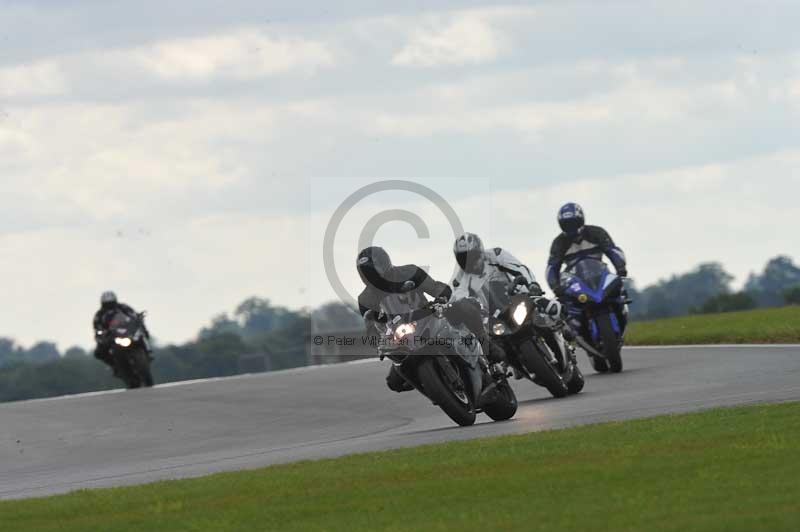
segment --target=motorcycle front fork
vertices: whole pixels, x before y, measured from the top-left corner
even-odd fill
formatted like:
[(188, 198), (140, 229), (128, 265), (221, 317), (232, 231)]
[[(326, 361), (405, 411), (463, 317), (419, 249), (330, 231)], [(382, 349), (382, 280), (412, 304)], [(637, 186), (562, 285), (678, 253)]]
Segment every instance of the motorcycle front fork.
[(490, 363), (486, 357), (482, 356), (479, 361), (483, 373), (489, 375), (495, 382), (499, 382), (513, 375), (509, 371), (506, 363)]

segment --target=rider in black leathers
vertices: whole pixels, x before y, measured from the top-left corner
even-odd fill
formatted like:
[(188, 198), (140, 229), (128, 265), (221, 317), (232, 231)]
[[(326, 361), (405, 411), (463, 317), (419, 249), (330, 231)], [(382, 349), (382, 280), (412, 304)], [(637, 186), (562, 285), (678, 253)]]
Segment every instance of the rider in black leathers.
[[(413, 289), (443, 302), (447, 302), (452, 294), (451, 288), (446, 284), (434, 280), (423, 270), (415, 265), (393, 266), (389, 256), (382, 247), (368, 247), (359, 253), (357, 263), (359, 274), (366, 286), (358, 298), (359, 309), (370, 331), (376, 330), (376, 325), (380, 323), (381, 301), (388, 295), (406, 292), (409, 281), (413, 282)], [(456, 325), (463, 324), (481, 343), (487, 358), (494, 363), (505, 359), (505, 353), (484, 331), (479, 305), (471, 299), (453, 303), (446, 313), (447, 320)], [(387, 378), (387, 385), (394, 391), (400, 392), (412, 389), (392, 367)]]
[[(102, 293), (101, 300), (101, 308), (94, 314), (93, 327), (95, 332), (96, 348), (94, 353), (94, 357), (110, 366), (116, 373), (116, 368), (110, 350), (110, 339), (107, 333), (111, 319), (119, 312), (121, 312), (130, 317), (135, 319), (139, 316), (133, 308), (126, 304), (119, 302), (115, 293), (110, 291)], [(146, 336), (149, 337), (146, 327), (142, 324)]]

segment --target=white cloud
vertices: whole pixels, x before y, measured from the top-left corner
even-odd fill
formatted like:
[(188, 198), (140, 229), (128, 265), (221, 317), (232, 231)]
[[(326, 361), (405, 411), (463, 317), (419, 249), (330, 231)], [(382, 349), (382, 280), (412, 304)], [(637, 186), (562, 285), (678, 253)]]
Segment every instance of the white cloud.
[(67, 90), (67, 82), (63, 73), (56, 61), (40, 61), (34, 63), (0, 68), (0, 97), (5, 98), (33, 96), (57, 95)]
[[(155, 205), (164, 205), (174, 201), (181, 205), (190, 204), (192, 194), (213, 193), (244, 182), (247, 178), (258, 174), (247, 147), (255, 141), (262, 145), (269, 142), (278, 123), (300, 113), (310, 113), (313, 105), (270, 106), (251, 102), (218, 102), (206, 100), (189, 100), (175, 104), (57, 104), (9, 108), (9, 119), (0, 123), (0, 168), (4, 168), (6, 181), (0, 188), (23, 189), (32, 201), (31, 206), (45, 204), (56, 215), (89, 217), (98, 221), (133, 215), (140, 216)], [(167, 210), (161, 216), (169, 216), (171, 211)], [(25, 181), (32, 186), (21, 187)]]
[(411, 33), (408, 43), (392, 57), (392, 64), (404, 66), (429, 67), (447, 65), (479, 64), (493, 61), (511, 45), (506, 37), (495, 24), (499, 14), (492, 11), (468, 11), (452, 15), (440, 15), (424, 17)]
[(108, 93), (124, 89), (127, 84), (141, 87), (189, 83), (193, 84), (244, 81), (298, 73), (308, 75), (337, 65), (336, 54), (331, 46), (325, 42), (294, 36), (271, 36), (258, 28), (248, 28), (224, 33), (210, 34), (194, 38), (158, 40), (144, 45), (84, 51), (68, 54), (56, 54), (46, 60), (0, 68), (0, 98), (17, 99), (34, 96), (69, 96), (76, 98), (87, 90), (106, 97)]
[[(378, 133), (414, 137), (445, 133), (478, 133), (488, 131), (516, 131), (526, 142), (538, 141), (545, 130), (574, 130), (579, 127), (602, 128), (612, 125), (665, 127), (695, 120), (703, 121), (709, 117), (746, 111), (764, 97), (765, 87), (749, 87), (745, 79), (733, 76), (692, 83), (665, 83), (658, 78), (667, 70), (680, 69), (680, 62), (656, 60), (653, 64), (629, 63), (603, 63), (604, 75), (612, 74), (611, 83), (604, 78), (605, 88), (571, 96), (542, 98), (519, 96), (511, 103), (501, 103), (503, 98), (497, 98), (497, 91), (502, 89), (496, 80), (470, 80), (427, 87), (410, 96), (409, 101), (414, 104), (413, 109), (396, 108), (373, 113), (367, 125)], [(600, 65), (582, 65), (582, 71), (587, 83), (592, 83)], [(512, 80), (516, 84), (525, 83), (534, 84), (539, 80), (534, 76)], [(541, 75), (549, 75), (547, 69)]]
[(249, 29), (226, 34), (212, 35), (197, 38), (164, 41), (130, 50), (111, 53), (111, 60), (119, 58), (141, 66), (148, 72), (162, 79), (172, 81), (223, 79), (248, 80), (293, 71), (312, 72), (317, 69), (334, 66), (335, 58), (330, 48), (321, 42), (297, 38), (272, 38), (258, 30)]
[(408, 136), (426, 136), (443, 132), (456, 132), (475, 133), (488, 130), (510, 129), (527, 134), (529, 139), (534, 140), (539, 132), (548, 127), (564, 126), (571, 127), (586, 123), (607, 121), (612, 118), (612, 111), (608, 106), (579, 102), (562, 104), (526, 104), (485, 109), (432, 110), (428, 113), (379, 113), (374, 118), (374, 128), (378, 133)]

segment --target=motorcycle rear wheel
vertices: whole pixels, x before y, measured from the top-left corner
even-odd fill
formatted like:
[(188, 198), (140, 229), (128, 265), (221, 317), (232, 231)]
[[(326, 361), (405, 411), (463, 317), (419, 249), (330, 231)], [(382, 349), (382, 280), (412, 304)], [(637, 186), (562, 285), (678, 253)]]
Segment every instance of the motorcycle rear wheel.
[(596, 372), (603, 374), (609, 372), (609, 366), (606, 359), (602, 358), (598, 356), (589, 355), (590, 361), (593, 368)]

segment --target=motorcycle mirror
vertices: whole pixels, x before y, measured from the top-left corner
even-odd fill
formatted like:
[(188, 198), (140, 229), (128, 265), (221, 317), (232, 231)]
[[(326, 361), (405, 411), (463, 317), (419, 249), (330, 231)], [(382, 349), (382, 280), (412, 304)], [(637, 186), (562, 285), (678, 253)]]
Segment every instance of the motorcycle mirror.
[(415, 282), (410, 280), (403, 283), (401, 288), (401, 292), (406, 293), (413, 291), (417, 286)]

